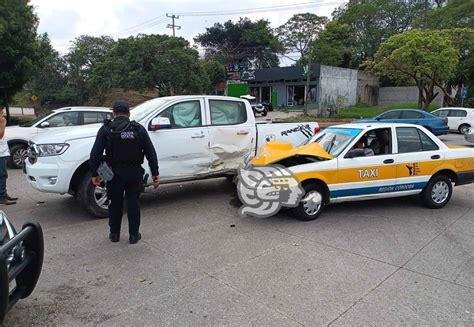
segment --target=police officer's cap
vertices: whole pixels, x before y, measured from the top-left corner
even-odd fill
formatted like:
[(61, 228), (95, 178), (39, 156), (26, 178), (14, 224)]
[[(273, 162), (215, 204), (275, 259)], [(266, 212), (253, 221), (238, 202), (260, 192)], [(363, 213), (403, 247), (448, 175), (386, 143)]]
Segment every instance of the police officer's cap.
[(118, 113), (127, 113), (130, 111), (128, 102), (124, 100), (118, 100), (114, 102), (113, 107), (113, 112)]

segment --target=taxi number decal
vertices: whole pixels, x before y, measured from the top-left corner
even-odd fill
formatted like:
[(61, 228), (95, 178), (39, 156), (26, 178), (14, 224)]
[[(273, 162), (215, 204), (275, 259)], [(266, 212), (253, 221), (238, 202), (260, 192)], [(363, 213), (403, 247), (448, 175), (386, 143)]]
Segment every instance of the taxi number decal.
[(373, 178), (378, 177), (378, 170), (377, 168), (375, 169), (366, 169), (358, 170), (359, 178)]

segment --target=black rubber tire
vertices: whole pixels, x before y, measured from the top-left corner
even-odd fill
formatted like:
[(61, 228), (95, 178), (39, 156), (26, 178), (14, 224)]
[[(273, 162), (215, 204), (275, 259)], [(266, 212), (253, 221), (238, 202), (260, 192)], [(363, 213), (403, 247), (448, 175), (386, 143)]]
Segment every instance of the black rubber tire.
[(19, 165), (14, 162), (13, 158), (15, 153), (20, 150), (25, 149), (27, 149), (27, 146), (23, 144), (14, 144), (10, 149), (10, 156), (8, 160), (8, 166), (13, 169), (20, 169), (24, 166), (23, 165)]
[[(440, 174), (441, 175), (436, 175), (431, 178), (426, 187), (425, 187), (420, 195), (423, 202), (428, 208), (439, 209), (445, 206), (449, 202), (453, 192), (452, 182), (447, 176)], [(448, 189), (449, 193), (446, 199), (442, 203), (438, 203), (433, 200), (432, 196), (432, 192), (433, 188), (438, 182), (444, 182), (448, 185)]]
[(467, 133), (467, 132), (471, 126), (468, 124), (464, 124), (460, 125), (458, 129), (459, 133), (463, 134), (463, 135)]
[(268, 113), (266, 108), (265, 108), (262, 113), (262, 116), (267, 116)]
[(78, 187), (77, 194), (77, 198), (82, 207), (91, 215), (97, 218), (108, 218), (108, 210), (102, 208), (95, 202), (94, 195), (95, 186), (91, 182), (91, 174), (87, 173), (80, 182)]
[(315, 191), (320, 193), (322, 198), (321, 206), (320, 206), (319, 210), (316, 214), (312, 215), (307, 214), (303, 206), (303, 202), (300, 202), (298, 206), (292, 209), (292, 212), (295, 218), (302, 221), (311, 221), (317, 219), (320, 215), (324, 209), (327, 200), (325, 197), (325, 193), (323, 188), (319, 185), (315, 183), (311, 183), (304, 186), (305, 191), (305, 195), (301, 198), (303, 199), (306, 195), (308, 193), (312, 191)]

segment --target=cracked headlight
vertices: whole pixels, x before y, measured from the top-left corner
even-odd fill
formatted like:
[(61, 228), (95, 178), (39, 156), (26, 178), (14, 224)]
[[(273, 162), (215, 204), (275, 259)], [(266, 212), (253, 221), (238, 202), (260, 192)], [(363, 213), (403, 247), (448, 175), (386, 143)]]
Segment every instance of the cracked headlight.
[(35, 149), (38, 154), (39, 157), (55, 156), (63, 154), (68, 148), (70, 144), (63, 143), (61, 144), (36, 144), (34, 145)]

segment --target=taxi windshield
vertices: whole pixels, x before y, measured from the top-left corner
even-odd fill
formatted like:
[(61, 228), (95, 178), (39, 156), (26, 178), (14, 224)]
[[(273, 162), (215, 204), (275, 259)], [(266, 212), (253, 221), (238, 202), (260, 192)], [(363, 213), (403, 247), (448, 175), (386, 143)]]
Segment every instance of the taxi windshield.
[(354, 139), (363, 129), (349, 128), (345, 128), (331, 127), (324, 130), (313, 136), (307, 143), (308, 144), (315, 142), (320, 144), (323, 149), (334, 157), (337, 157)]

